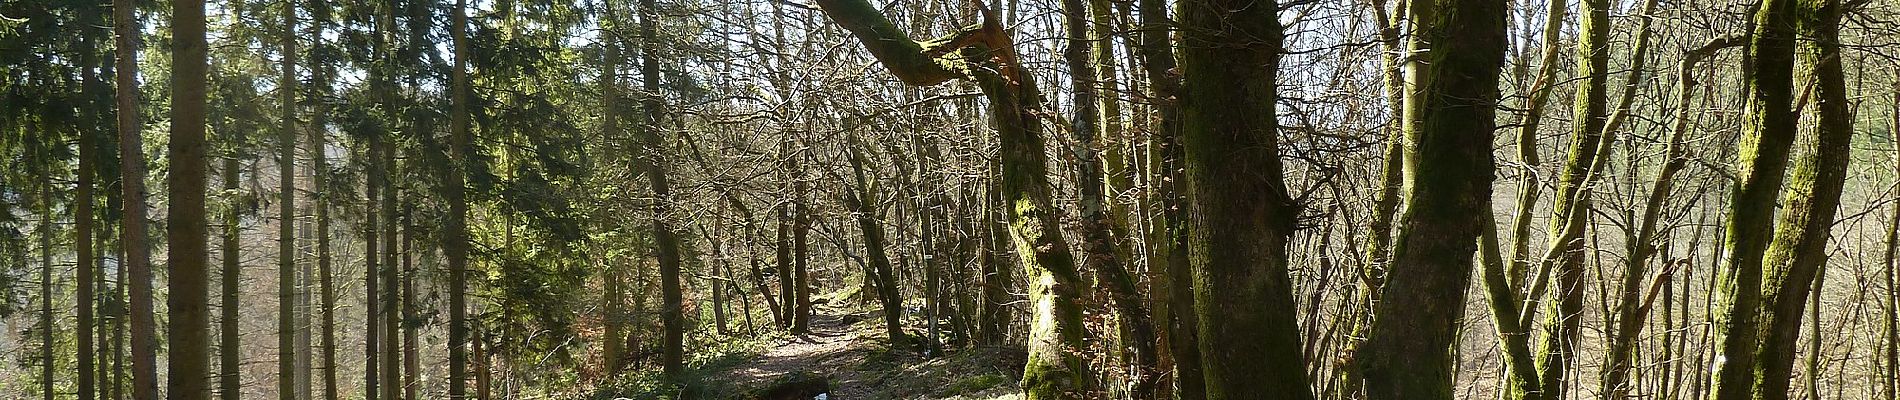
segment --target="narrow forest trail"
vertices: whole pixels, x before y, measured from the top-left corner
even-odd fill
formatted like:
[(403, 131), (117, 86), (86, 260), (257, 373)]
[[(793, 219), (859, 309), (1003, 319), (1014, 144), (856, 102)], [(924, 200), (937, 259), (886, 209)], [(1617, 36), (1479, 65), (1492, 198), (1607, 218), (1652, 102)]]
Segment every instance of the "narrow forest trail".
[(816, 305), (809, 333), (787, 337), (750, 360), (714, 375), (719, 380), (763, 400), (811, 399), (819, 382), (829, 383), (826, 400), (858, 400), (862, 399), (997, 400), (1019, 399), (1020, 391), (1016, 386), (1026, 356), (1019, 347), (975, 347), (928, 359), (914, 352), (890, 349), (879, 314)]
[(742, 387), (763, 388), (777, 384), (801, 373), (828, 377), (830, 386), (829, 399), (866, 399), (875, 389), (867, 383), (868, 377), (858, 372), (856, 367), (882, 346), (881, 340), (868, 331), (855, 325), (856, 320), (847, 317), (847, 312), (818, 305), (814, 310), (808, 334), (790, 336), (774, 347), (745, 364), (726, 373), (725, 379)]

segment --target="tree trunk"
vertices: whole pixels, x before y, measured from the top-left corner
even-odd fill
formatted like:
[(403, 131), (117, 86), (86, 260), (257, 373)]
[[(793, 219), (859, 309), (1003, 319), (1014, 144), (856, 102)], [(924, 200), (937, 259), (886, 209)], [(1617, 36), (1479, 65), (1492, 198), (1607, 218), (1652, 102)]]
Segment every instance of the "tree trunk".
[(641, 69), (646, 97), (642, 101), (646, 122), (638, 136), (641, 147), (636, 163), (636, 169), (646, 172), (655, 199), (652, 205), (653, 231), (659, 263), (659, 271), (662, 294), (661, 316), (663, 328), (662, 355), (663, 369), (668, 378), (682, 378), (685, 319), (683, 313), (683, 300), (679, 277), (681, 264), (680, 241), (669, 220), (672, 216), (672, 201), (666, 168), (665, 149), (662, 137), (663, 100), (660, 96), (660, 74), (656, 50), (657, 14), (655, 0), (640, 0)]
[(1539, 400), (1559, 400), (1568, 391), (1570, 371), (1578, 352), (1576, 345), (1581, 328), (1584, 297), (1584, 261), (1586, 244), (1582, 239), (1582, 230), (1569, 227), (1589, 225), (1592, 203), (1591, 186), (1603, 164), (1608, 163), (1607, 149), (1612, 148), (1613, 133), (1605, 131), (1607, 113), (1610, 41), (1609, 0), (1581, 0), (1581, 25), (1577, 48), (1578, 72), (1583, 81), (1576, 93), (1574, 114), (1580, 118), (1572, 133), (1568, 158), (1560, 175), (1552, 211), (1552, 232), (1558, 233), (1549, 244), (1553, 250), (1543, 261), (1529, 295), (1534, 303), (1540, 296), (1546, 269), (1554, 269), (1557, 290), (1546, 314), (1546, 333), (1539, 351)]
[[(451, 72), (450, 100), (451, 104), (450, 147), (451, 163), (444, 168), (444, 202), (448, 203), (448, 212), (441, 247), (445, 257), (448, 276), (448, 300), (450, 324), (448, 328), (449, 400), (467, 399), (468, 362), (467, 347), (470, 343), (467, 316), (467, 254), (470, 241), (466, 221), (468, 206), (464, 196), (465, 160), (469, 159), (470, 129), (469, 81), (466, 64), (471, 52), (467, 37), (466, 0), (456, 0), (453, 7), (451, 34), (454, 60)], [(477, 362), (485, 363), (477, 340), (475, 353)], [(485, 391), (478, 398), (487, 399)]]
[[(94, 311), (95, 289), (95, 272), (99, 269), (93, 245), (95, 224), (93, 187), (98, 166), (94, 127), (99, 126), (95, 123), (77, 130), (78, 160), (75, 172), (77, 180), (74, 195), (75, 280), (76, 284), (75, 298), (76, 318), (75, 340), (77, 369), (76, 387), (80, 399), (89, 400), (96, 398), (95, 352), (93, 337), (95, 326)], [(99, 63), (92, 41), (92, 32), (87, 32), (82, 40), (86, 48), (81, 67), (83, 92), (89, 100), (98, 98), (95, 68)], [(82, 14), (89, 25), (99, 19), (90, 7)], [(88, 110), (86, 118), (95, 122), (96, 111)], [(87, 108), (95, 110), (96, 104), (88, 103)]]
[(139, 102), (137, 53), (141, 47), (139, 42), (140, 30), (133, 0), (113, 0), (115, 43), (116, 122), (121, 160), (121, 189), (123, 196), (122, 242), (126, 243), (124, 266), (129, 282), (123, 283), (127, 287), (129, 308), (126, 312), (130, 319), (132, 400), (154, 400), (158, 398), (155, 325), (152, 298), (152, 276), (146, 227), (145, 164), (141, 133), (143, 127), (138, 112)]
[(1800, 0), (1794, 6), (1794, 20), (1801, 71), (1797, 80), (1804, 87), (1812, 88), (1818, 108), (1818, 123), (1809, 127), (1798, 142), (1799, 155), (1781, 202), (1782, 210), (1773, 241), (1763, 261), (1766, 274), (1762, 283), (1761, 307), (1764, 336), (1756, 343), (1754, 359), (1757, 363), (1753, 392), (1755, 400), (1784, 400), (1788, 397), (1805, 305), (1828, 257), (1827, 245), (1840, 203), (1851, 155), (1850, 148), (1854, 125), (1840, 57), (1839, 27), (1842, 16), (1842, 2), (1838, 0)]
[[(54, 340), (54, 333), (57, 329), (53, 312), (53, 254), (53, 213), (51, 204), (55, 202), (52, 193), (53, 181), (50, 171), (42, 170), (38, 215), (40, 224), (35, 233), (40, 238), (41, 265), (39, 277), (39, 292), (41, 318), (38, 328), (40, 336), (40, 374), (39, 378), (42, 398), (46, 400), (53, 400), (56, 396), (55, 349), (58, 345)], [(40, 156), (50, 155), (53, 149), (41, 147), (36, 151)], [(51, 160), (39, 159), (38, 163), (45, 166), (51, 166)]]
[(205, 121), (206, 75), (205, 13), (203, 0), (180, 0), (175, 2), (172, 15), (173, 55), (171, 139), (168, 146), (169, 175), (167, 181), (169, 196), (167, 233), (169, 274), (168, 289), (168, 396), (175, 400), (208, 398), (210, 394), (207, 383), (209, 350), (208, 335), (203, 334), (209, 327), (207, 292), (207, 233), (205, 213), (206, 159)]
[(1199, 345), (1208, 399), (1251, 398), (1313, 399), (1304, 366), (1287, 263), (1287, 248), (1299, 207), (1286, 191), (1279, 157), (1276, 78), (1284, 39), (1274, 1), (1185, 0), (1177, 3), (1183, 17), (1182, 75), (1185, 86), (1180, 104), (1183, 115), (1182, 141), (1185, 157), (1191, 242), (1187, 250), (1193, 270), (1199, 329)]
[[(623, 135), (619, 126), (620, 94), (620, 67), (623, 62), (621, 52), (622, 41), (618, 24), (617, 10), (611, 7), (611, 3), (602, 3), (609, 5), (600, 11), (606, 14), (602, 21), (603, 64), (600, 77), (601, 81), (602, 138), (617, 138)], [(619, 266), (626, 261), (620, 260), (601, 260), (603, 285), (602, 302), (604, 324), (603, 341), (603, 370), (611, 376), (618, 373), (622, 368), (626, 350), (622, 345), (625, 337), (624, 286)]]
[[(791, 208), (793, 229), (792, 240), (792, 247), (794, 263), (793, 278), (795, 293), (792, 304), (794, 311), (791, 315), (792, 333), (808, 333), (812, 310), (811, 296), (812, 284), (809, 274), (809, 235), (811, 228), (811, 218), (807, 203), (808, 183), (798, 161), (804, 151), (798, 151), (793, 153), (788, 161), (793, 180), (793, 195)], [(796, 143), (802, 146), (802, 141)]]
[(417, 400), (420, 363), (418, 350), (420, 318), (416, 300), (416, 285), (417, 271), (413, 263), (413, 228), (409, 217), (413, 210), (405, 203), (401, 225), (401, 283), (402, 291), (401, 304), (402, 316), (401, 323), (403, 335), (402, 340), (402, 398), (406, 400)]
[(1409, 1), (1398, 0), (1396, 11), (1387, 11), (1385, 0), (1372, 0), (1370, 5), (1377, 25), (1381, 49), (1381, 85), (1392, 121), (1386, 131), (1379, 180), (1380, 185), (1373, 203), (1372, 219), (1367, 226), (1364, 263), (1357, 272), (1356, 305), (1362, 309), (1345, 316), (1352, 319), (1352, 335), (1344, 346), (1345, 354), (1337, 373), (1339, 392), (1346, 396), (1362, 395), (1363, 369), (1357, 365), (1357, 354), (1368, 334), (1373, 317), (1372, 308), (1378, 304), (1390, 261), (1390, 249), (1393, 239), (1392, 225), (1399, 209), (1404, 169), (1404, 125), (1402, 120), (1404, 111), (1404, 65), (1400, 56), (1405, 49), (1401, 37), (1402, 23), (1395, 15), (1403, 17)]
[(1160, 334), (1171, 359), (1173, 394), (1181, 400), (1198, 400), (1206, 397), (1197, 337), (1198, 326), (1187, 245), (1187, 209), (1182, 182), (1186, 181), (1180, 140), (1181, 120), (1179, 97), (1181, 86), (1170, 36), (1174, 23), (1169, 17), (1167, 3), (1162, 0), (1141, 0), (1140, 9), (1141, 38), (1139, 50), (1156, 118), (1151, 139), (1155, 186), (1161, 218), (1156, 239), (1161, 272), (1153, 289), (1161, 299), (1154, 315), (1167, 327)]
[[(1408, 48), (1417, 56), (1406, 65), (1407, 93), (1403, 100), (1405, 204), (1398, 221), (1396, 240), (1382, 299), (1378, 302), (1363, 358), (1368, 399), (1452, 399), (1457, 328), (1462, 319), (1473, 256), (1481, 234), (1495, 231), (1491, 225), (1490, 193), (1495, 167), (1490, 148), (1507, 38), (1505, 19), (1509, 6), (1497, 0), (1441, 0), (1415, 4), (1410, 15), (1419, 32)], [(1487, 237), (1485, 243), (1495, 252), (1495, 237)]]
[(875, 205), (874, 189), (864, 173), (865, 158), (854, 135), (850, 150), (850, 162), (853, 169), (855, 188), (850, 188), (851, 193), (844, 195), (846, 210), (854, 214), (864, 238), (865, 256), (870, 268), (867, 278), (873, 281), (879, 298), (886, 330), (892, 349), (903, 349), (908, 343), (901, 326), (901, 316), (904, 310), (898, 288), (899, 283), (893, 273), (891, 262), (886, 252), (884, 228), (879, 219)]
[[(319, 330), (319, 367), (322, 371), (323, 400), (336, 400), (340, 398), (336, 369), (336, 319), (337, 297), (331, 262), (331, 247), (329, 182), (330, 174), (327, 139), (329, 108), (324, 101), (315, 101), (316, 108), (312, 114), (312, 124), (308, 130), (307, 151), (311, 156), (312, 206), (314, 210), (316, 245), (316, 277), (318, 286)], [(310, 45), (313, 92), (319, 96), (329, 95), (333, 67), (324, 63), (319, 56), (324, 30), (330, 22), (330, 6), (327, 2), (317, 1), (309, 9), (313, 19), (311, 36), (317, 43)]]
[[(279, 400), (294, 400), (297, 392), (294, 377), (298, 372), (294, 360), (301, 352), (294, 344), (294, 338), (299, 330), (296, 317), (295, 237), (293, 227), (295, 216), (296, 114), (296, 93), (297, 88), (295, 38), (296, 10), (295, 1), (285, 0), (282, 8), (283, 16), (281, 76), (278, 87), (282, 121), (278, 138), (279, 197), (278, 232), (278, 384)], [(230, 361), (227, 389), (237, 388), (236, 365), (234, 356)], [(227, 290), (236, 289), (234, 277), (227, 277)], [(235, 299), (235, 293), (229, 293), (226, 299)], [(227, 311), (227, 316), (236, 317), (234, 311)], [(227, 188), (235, 188), (235, 183), (228, 183)], [(234, 304), (225, 304), (224, 307), (233, 308)], [(225, 351), (235, 350), (235, 345)], [(226, 343), (235, 344), (235, 339)]]
[[(232, 149), (223, 158), (222, 178), (223, 190), (223, 232), (221, 244), (221, 287), (219, 333), (220, 372), (218, 377), (220, 400), (238, 400), (242, 395), (240, 369), (240, 299), (242, 271), (240, 238), (242, 231), (239, 198), (240, 163), (237, 158), (236, 149)], [(278, 390), (283, 391), (287, 386), (279, 385)], [(279, 352), (280, 357), (288, 358), (286, 354)]]
[[(1884, 358), (1886, 382), (1882, 388), (1885, 392), (1886, 400), (1900, 399), (1900, 278), (1897, 274), (1900, 264), (1896, 264), (1896, 252), (1900, 250), (1900, 204), (1895, 204), (1893, 215), (1888, 221), (1888, 229), (1884, 243), (1882, 264), (1887, 285), (1885, 314), (1882, 318), (1886, 337), (1886, 342)], [(1891, 132), (1900, 132), (1900, 81), (1896, 81), (1893, 88), (1889, 127)], [(1896, 179), (1900, 181), (1900, 139), (1891, 142), (1894, 147), (1893, 162)]]
[(1791, 147), (1796, 135), (1796, 118), (1793, 112), (1794, 14), (1795, 0), (1761, 0), (1751, 25), (1747, 65), (1754, 69), (1743, 73), (1747, 91), (1742, 127), (1744, 139), (1740, 146), (1738, 180), (1732, 192), (1724, 242), (1727, 258), (1719, 277), (1715, 335), (1720, 344), (1715, 357), (1712, 400), (1741, 400), (1750, 398), (1756, 374), (1756, 349), (1762, 338), (1760, 320), (1764, 255), (1773, 237), (1774, 211), (1785, 177)]
[[(1042, 124), (1032, 119), (1041, 114), (1041, 96), (1029, 74), (1024, 73), (1016, 60), (1013, 40), (989, 10), (983, 8), (984, 22), (963, 29), (943, 39), (920, 43), (908, 38), (874, 7), (862, 0), (821, 0), (816, 4), (836, 22), (852, 33), (887, 70), (909, 85), (928, 86), (959, 78), (973, 79), (990, 101), (992, 121), (999, 135), (1002, 194), (1011, 214), (1011, 231), (1022, 266), (1032, 281), (1028, 295), (1032, 309), (1027, 361), (1022, 385), (1029, 400), (1085, 397), (1088, 377), (1092, 376), (1080, 356), (1084, 332), (1080, 302), (1082, 284), (1075, 261), (1062, 234), (1048, 179)], [(963, 57), (940, 57), (949, 52), (962, 52)], [(946, 68), (947, 64), (974, 68)]]

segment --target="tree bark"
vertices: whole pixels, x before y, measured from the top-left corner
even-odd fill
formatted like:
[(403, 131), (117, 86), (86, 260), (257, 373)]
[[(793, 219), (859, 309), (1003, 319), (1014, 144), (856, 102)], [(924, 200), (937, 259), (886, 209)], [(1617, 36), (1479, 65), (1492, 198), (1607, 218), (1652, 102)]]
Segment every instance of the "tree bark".
[(1739, 145), (1741, 170), (1736, 174), (1739, 180), (1731, 195), (1724, 245), (1727, 258), (1720, 273), (1714, 338), (1719, 339), (1712, 383), (1712, 400), (1741, 400), (1750, 398), (1757, 365), (1755, 350), (1761, 339), (1762, 272), (1764, 268), (1764, 255), (1773, 237), (1774, 209), (1784, 181), (1791, 147), (1796, 135), (1796, 118), (1793, 112), (1794, 18), (1796, 1), (1792, 0), (1761, 0), (1751, 24), (1747, 64), (1754, 69), (1742, 73), (1747, 89), (1743, 125), (1744, 141)]
[[(453, 5), (451, 27), (452, 49), (454, 58), (451, 72), (450, 163), (444, 169), (444, 200), (449, 206), (441, 247), (445, 257), (448, 276), (448, 289), (449, 325), (448, 330), (449, 400), (467, 399), (469, 328), (467, 315), (467, 254), (470, 241), (466, 222), (468, 206), (464, 193), (464, 181), (470, 155), (470, 106), (467, 61), (471, 54), (467, 28), (467, 0), (456, 0)], [(485, 363), (478, 341), (474, 344), (477, 362)], [(486, 392), (477, 398), (486, 399)]]
[[(298, 329), (296, 315), (296, 256), (293, 224), (295, 220), (296, 110), (296, 89), (299, 85), (295, 74), (296, 62), (296, 1), (286, 0), (282, 3), (281, 74), (278, 86), (281, 115), (281, 124), (278, 139), (279, 188), (278, 199), (278, 349), (278, 398), (284, 400), (294, 400), (297, 393), (294, 377), (299, 372), (294, 362), (300, 352), (293, 343)], [(227, 385), (227, 389), (236, 389), (237, 383), (235, 357), (232, 356)], [(234, 289), (235, 277), (227, 277), (227, 290)], [(227, 299), (235, 299), (235, 293), (226, 294)], [(235, 310), (227, 312), (227, 316), (235, 317)], [(225, 304), (224, 307), (235, 309), (234, 304)], [(235, 188), (234, 182), (226, 185)], [(225, 351), (235, 350), (235, 345)]]
[(1794, 19), (1800, 70), (1797, 80), (1804, 87), (1811, 87), (1818, 107), (1818, 123), (1808, 127), (1796, 146), (1800, 153), (1781, 201), (1783, 207), (1773, 241), (1765, 256), (1761, 300), (1764, 336), (1756, 343), (1754, 359), (1757, 363), (1753, 390), (1755, 400), (1784, 400), (1788, 398), (1804, 310), (1828, 257), (1827, 244), (1841, 199), (1851, 155), (1850, 149), (1854, 125), (1841, 62), (1839, 28), (1843, 10), (1841, 0), (1800, 0), (1794, 6)]
[(865, 258), (868, 262), (869, 270), (867, 275), (874, 283), (883, 313), (883, 319), (891, 347), (895, 349), (906, 347), (908, 340), (901, 327), (901, 316), (904, 310), (898, 288), (899, 283), (893, 273), (892, 265), (885, 247), (885, 232), (875, 207), (874, 191), (864, 171), (865, 158), (860, 151), (861, 144), (854, 135), (849, 151), (855, 186), (844, 198), (846, 209), (854, 215), (864, 238)]
[[(95, 327), (94, 308), (95, 292), (94, 284), (98, 266), (93, 245), (95, 223), (94, 208), (94, 186), (98, 161), (94, 128), (100, 125), (94, 123), (77, 130), (78, 156), (74, 194), (75, 279), (76, 283), (75, 297), (76, 319), (75, 340), (77, 369), (76, 388), (80, 399), (90, 400), (96, 398), (95, 352), (93, 337)], [(90, 100), (98, 98), (95, 68), (99, 63), (96, 49), (92, 45), (92, 32), (87, 32), (82, 40), (86, 48), (81, 67), (82, 90), (88, 101), (87, 108), (97, 110)], [(93, 8), (88, 8), (82, 15), (87, 24), (94, 24), (98, 18)], [(88, 121), (95, 121), (96, 111), (87, 111)]]
[[(242, 395), (240, 369), (240, 299), (242, 272), (240, 238), (242, 231), (239, 197), (240, 164), (236, 149), (232, 147), (222, 159), (223, 208), (222, 212), (223, 226), (221, 246), (221, 295), (219, 304), (220, 318), (218, 326), (220, 369), (218, 377), (219, 385), (219, 398), (225, 400), (238, 400)], [(288, 386), (280, 385), (277, 389), (284, 390)]]
[[(1405, 67), (1407, 93), (1403, 102), (1405, 199), (1382, 301), (1378, 302), (1363, 360), (1367, 399), (1453, 399), (1454, 353), (1458, 324), (1463, 318), (1465, 291), (1469, 284), (1472, 259), (1482, 234), (1492, 232), (1490, 202), (1494, 165), (1490, 147), (1507, 40), (1505, 20), (1509, 6), (1499, 0), (1440, 0), (1414, 4), (1409, 15), (1419, 31), (1408, 48), (1415, 57)], [(1494, 235), (1484, 241), (1495, 250), (1496, 243)]]
[(130, 337), (132, 400), (154, 400), (158, 398), (156, 366), (156, 341), (152, 289), (152, 278), (146, 222), (145, 164), (141, 133), (143, 126), (138, 112), (139, 100), (137, 54), (141, 47), (139, 40), (140, 30), (133, 0), (112, 0), (115, 46), (116, 126), (121, 157), (121, 184), (123, 213), (121, 230), (122, 242), (126, 243), (124, 265), (129, 281), (124, 284), (127, 288)]
[(651, 206), (654, 240), (659, 263), (659, 271), (662, 294), (661, 317), (663, 327), (662, 358), (664, 372), (669, 378), (682, 378), (685, 319), (683, 313), (683, 299), (679, 276), (681, 267), (680, 240), (670, 221), (673, 205), (662, 136), (663, 100), (660, 96), (660, 74), (655, 43), (658, 13), (654, 0), (640, 0), (641, 71), (645, 96), (642, 102), (646, 122), (637, 137), (641, 147), (636, 158), (636, 169), (646, 172), (655, 200)]
[(1184, 0), (1176, 2), (1182, 16), (1182, 139), (1187, 182), (1189, 236), (1188, 255), (1193, 271), (1195, 312), (1199, 317), (1199, 345), (1207, 399), (1253, 398), (1312, 399), (1295, 314), (1286, 248), (1300, 208), (1286, 190), (1278, 148), (1277, 77), (1284, 38), (1275, 1)]
[[(1691, 98), (1697, 85), (1693, 75), (1696, 64), (1721, 49), (1738, 45), (1741, 41), (1724, 37), (1685, 53), (1677, 67), (1676, 102), (1677, 109), (1664, 154), (1665, 161), (1653, 183), (1644, 206), (1635, 241), (1630, 243), (1622, 287), (1619, 292), (1617, 322), (1610, 341), (1603, 384), (1605, 400), (1620, 400), (1628, 397), (1633, 388), (1627, 383), (1634, 360), (1635, 336), (1640, 333), (1645, 317), (1638, 306), (1641, 280), (1646, 274), (1648, 261), (1656, 252), (1656, 244), (1662, 211), (1673, 192), (1675, 177), (1687, 164), (1685, 138), (1691, 113)], [(1647, 38), (1649, 20), (1645, 11), (1641, 38)], [(1644, 9), (1653, 9), (1656, 1), (1646, 1)], [(1646, 44), (1647, 40), (1639, 40), (1639, 44)], [(1632, 75), (1631, 83), (1638, 80)]]
[(208, 335), (203, 334), (209, 327), (207, 292), (207, 233), (205, 213), (206, 163), (205, 117), (206, 71), (205, 13), (203, 0), (180, 0), (174, 2), (172, 17), (173, 55), (171, 140), (168, 145), (169, 173), (167, 183), (170, 190), (167, 233), (169, 273), (168, 300), (168, 397), (174, 400), (202, 399), (210, 396), (207, 383), (209, 350)]

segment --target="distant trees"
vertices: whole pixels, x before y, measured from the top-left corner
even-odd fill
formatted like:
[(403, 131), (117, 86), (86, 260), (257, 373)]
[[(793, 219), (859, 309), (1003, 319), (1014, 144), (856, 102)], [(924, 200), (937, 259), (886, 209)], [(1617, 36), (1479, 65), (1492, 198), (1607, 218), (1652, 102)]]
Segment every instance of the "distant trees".
[(727, 361), (791, 340), (867, 340), (887, 347), (859, 375), (983, 353), (1024, 360), (1015, 386), (1032, 399), (1441, 399), (1454, 397), (1656, 399), (1895, 398), (1896, 324), (1892, 143), (1900, 112), (1892, 95), (1895, 4), (1862, 0), (1767, 0), (1745, 3), (1461, 0), (1332, 2), (1195, 0), (930, 2), (702, 0), (547, 2), (229, 0), (94, 4), (23, 0), (0, 5), (0, 163), (0, 275), (0, 320), (16, 328), (0, 386), (36, 398), (365, 398), (369, 399), (688, 396), (726, 384)]

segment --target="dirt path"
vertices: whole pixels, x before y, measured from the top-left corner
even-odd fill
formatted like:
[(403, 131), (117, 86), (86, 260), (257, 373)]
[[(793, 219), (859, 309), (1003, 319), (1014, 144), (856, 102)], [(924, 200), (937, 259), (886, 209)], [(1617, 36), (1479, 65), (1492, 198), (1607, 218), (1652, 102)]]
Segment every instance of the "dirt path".
[(727, 373), (728, 380), (743, 387), (762, 388), (771, 385), (778, 379), (800, 372), (830, 377), (831, 391), (828, 398), (832, 400), (866, 399), (873, 390), (864, 383), (865, 376), (855, 369), (873, 349), (875, 338), (866, 337), (865, 330), (853, 328), (840, 311), (821, 306), (814, 310), (810, 334), (791, 336), (757, 358)]

